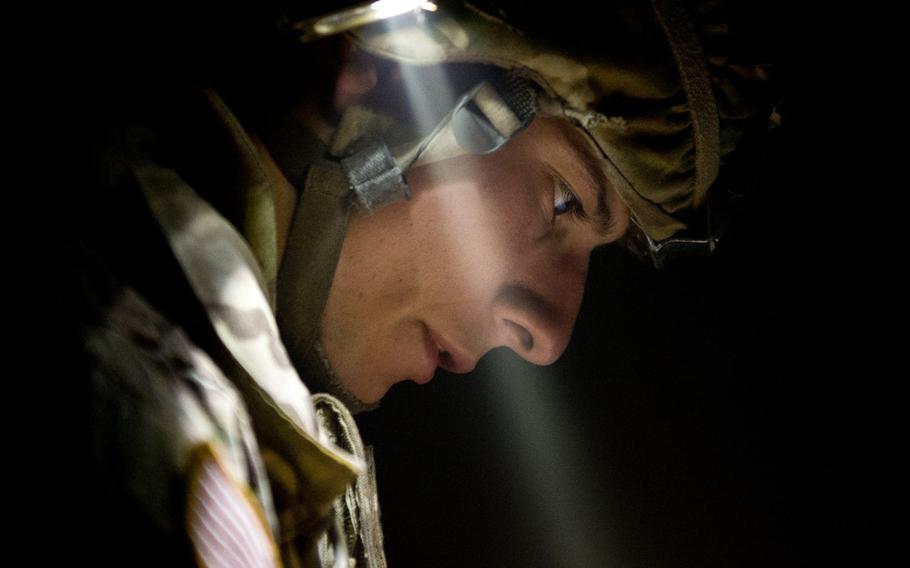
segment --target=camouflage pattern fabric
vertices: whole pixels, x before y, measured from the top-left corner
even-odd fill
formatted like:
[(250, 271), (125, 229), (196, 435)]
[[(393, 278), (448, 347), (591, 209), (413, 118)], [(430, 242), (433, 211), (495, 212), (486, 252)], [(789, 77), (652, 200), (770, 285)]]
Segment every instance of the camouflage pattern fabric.
[[(255, 263), (243, 240), (227, 222), (202, 200), (172, 171), (148, 165), (136, 172), (136, 178), (195, 292), (205, 308), (216, 332), (239, 366), (233, 379), (255, 410), (259, 430), (268, 447), (267, 465), (272, 469), (291, 470), (295, 473), (289, 486), (284, 472), (278, 479), (285, 480), (279, 514), (292, 527), (312, 527), (315, 520), (327, 518), (333, 501), (364, 467), (359, 460), (321, 440), (309, 393), (292, 366), (281, 342)], [(293, 543), (299, 535), (297, 530), (289, 530), (286, 522), (280, 538), (282, 543)], [(294, 554), (293, 547), (286, 554)]]
[[(156, 232), (162, 255), (136, 258), (131, 247), (124, 247), (129, 261), (142, 268), (138, 274), (98, 260), (97, 276), (79, 278), (112, 283), (89, 323), (81, 332), (90, 360), (93, 445), (100, 486), (131, 512), (118, 529), (135, 538), (137, 547), (157, 549), (162, 565), (181, 565), (244, 558), (242, 565), (315, 567), (346, 558), (347, 535), (338, 535), (330, 555), (317, 544), (335, 525), (335, 502), (355, 480), (366, 474), (365, 456), (338, 447), (317, 420), (312, 399), (285, 349), (274, 315), (277, 268), (273, 192), (248, 135), (217, 94), (207, 89), (191, 105), (194, 124), (182, 124), (190, 150), (173, 159), (160, 160), (161, 141), (154, 129), (138, 126), (126, 128), (127, 135), (110, 143), (120, 152), (103, 155), (119, 157), (104, 165), (115, 195), (135, 195), (149, 222), (120, 217), (143, 214), (117, 210), (115, 219), (125, 227), (150, 225), (142, 230)], [(230, 221), (206, 199), (219, 191), (231, 193)], [(373, 533), (381, 535), (377, 514), (361, 517), (357, 525), (371, 524)], [(236, 538), (215, 538), (213, 527), (234, 527)], [(120, 272), (143, 283), (143, 294), (120, 280)], [(93, 250), (76, 259), (81, 271), (90, 269)], [(224, 161), (223, 169), (212, 169), (204, 153)], [(176, 274), (156, 265), (169, 259)], [(101, 229), (100, 240), (120, 236)], [(187, 302), (170, 302), (175, 294), (188, 296)], [(183, 306), (198, 305), (198, 315)], [(87, 290), (77, 301), (99, 291)], [(232, 172), (223, 184), (224, 168)], [(218, 514), (218, 505), (232, 505)]]
[[(204, 448), (220, 463), (225, 475), (249, 490), (248, 508), (262, 518), (269, 531), (263, 539), (273, 566), (279, 559), (275, 538), (277, 527), (269, 485), (248, 414), (238, 393), (211, 359), (149, 305), (134, 290), (125, 287), (114, 291), (115, 299), (101, 323), (88, 327), (84, 334), (86, 351), (96, 362), (91, 375), (93, 430), (93, 450), (101, 477), (100, 483), (116, 500), (130, 503), (148, 525), (145, 530), (156, 534), (148, 542), (169, 543), (155, 551), (161, 561), (185, 563), (189, 559), (181, 554), (184, 532), (183, 511), (188, 501), (188, 479), (193, 468), (193, 456)], [(113, 522), (130, 523), (130, 517), (121, 517)]]

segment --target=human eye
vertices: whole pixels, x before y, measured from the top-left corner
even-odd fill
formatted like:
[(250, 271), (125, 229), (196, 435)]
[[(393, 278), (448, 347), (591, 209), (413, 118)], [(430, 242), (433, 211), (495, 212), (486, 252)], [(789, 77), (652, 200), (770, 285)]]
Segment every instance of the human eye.
[(579, 216), (583, 215), (584, 211), (581, 203), (565, 181), (558, 177), (555, 180), (554, 202), (553, 206), (554, 216), (558, 216), (568, 213)]

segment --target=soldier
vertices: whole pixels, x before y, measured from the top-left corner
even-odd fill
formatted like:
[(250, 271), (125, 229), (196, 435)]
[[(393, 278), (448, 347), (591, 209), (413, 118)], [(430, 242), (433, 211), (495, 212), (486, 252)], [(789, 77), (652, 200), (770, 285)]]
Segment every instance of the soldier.
[[(115, 563), (139, 549), (148, 563), (265, 566), (385, 565), (371, 463), (350, 413), (371, 408), (396, 381), (430, 381), (437, 368), (468, 373), (487, 350), (504, 345), (535, 364), (553, 363), (565, 349), (581, 302), (589, 256), (593, 248), (619, 240), (644, 246), (654, 259), (671, 247), (713, 247), (719, 233), (705, 206), (720, 163), (750, 127), (765, 127), (765, 61), (743, 50), (745, 28), (717, 26), (731, 16), (713, 4), (682, 9), (674, 1), (617, 5), (598, 35), (574, 18), (556, 17), (576, 34), (561, 36), (551, 19), (511, 10), (425, 3), (389, 21), (380, 4), (312, 19), (286, 13), (278, 22), (277, 50), (299, 42), (307, 47), (292, 60), (261, 61), (264, 75), (306, 64), (311, 74), (250, 86), (256, 61), (217, 70), (190, 88), (151, 88), (148, 76), (136, 83), (146, 89), (120, 113), (105, 108), (104, 128), (95, 127), (70, 204), (80, 214), (52, 278), (58, 303), (73, 323), (91, 403), (90, 460), (102, 518), (95, 545), (104, 561)], [(321, 82), (319, 58), (328, 52), (332, 73)], [(701, 229), (705, 234), (674, 239), (674, 235)], [(596, 43), (608, 36), (610, 49)]]

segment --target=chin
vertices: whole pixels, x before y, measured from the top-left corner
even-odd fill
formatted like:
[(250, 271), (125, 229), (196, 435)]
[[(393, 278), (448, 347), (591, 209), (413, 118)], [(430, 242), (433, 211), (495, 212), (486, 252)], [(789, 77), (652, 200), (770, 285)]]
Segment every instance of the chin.
[(381, 399), (387, 389), (379, 394), (369, 402), (369, 398), (362, 398), (354, 393), (352, 389), (343, 383), (338, 376), (325, 353), (321, 344), (318, 340), (314, 347), (322, 362), (325, 374), (317, 385), (317, 392), (324, 392), (333, 396), (343, 403), (352, 414), (357, 414), (374, 410), (378, 407)]
[(379, 407), (381, 400), (388, 390), (388, 387), (379, 392), (355, 392), (355, 389), (344, 384), (336, 378), (331, 383), (328, 390), (330, 394), (341, 400), (352, 414), (357, 414), (374, 410)]

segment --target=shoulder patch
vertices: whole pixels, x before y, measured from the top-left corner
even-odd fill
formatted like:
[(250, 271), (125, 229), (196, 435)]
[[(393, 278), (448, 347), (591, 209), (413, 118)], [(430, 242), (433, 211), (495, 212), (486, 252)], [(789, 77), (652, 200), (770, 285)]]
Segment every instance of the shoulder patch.
[(217, 449), (210, 444), (205, 443), (198, 446), (194, 451), (189, 472), (186, 514), (186, 528), (199, 566), (210, 568), (234, 567), (243, 568), (276, 568), (281, 566), (280, 555), (262, 511), (251, 492), (232, 477), (220, 458)]

